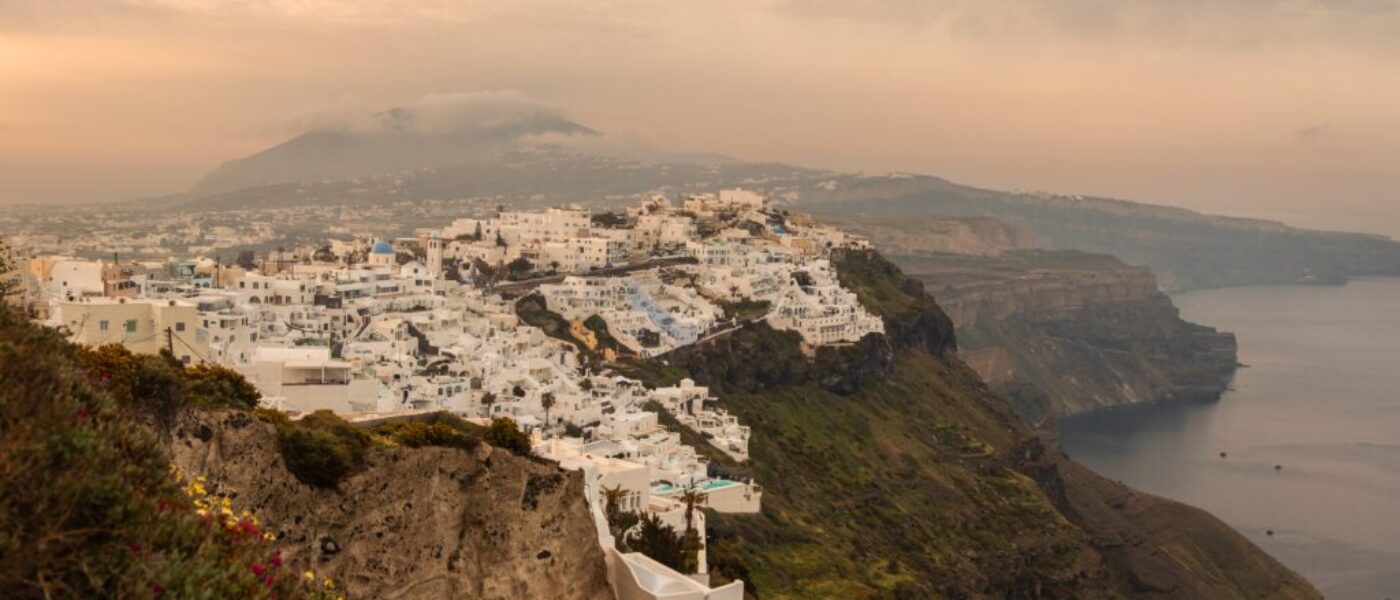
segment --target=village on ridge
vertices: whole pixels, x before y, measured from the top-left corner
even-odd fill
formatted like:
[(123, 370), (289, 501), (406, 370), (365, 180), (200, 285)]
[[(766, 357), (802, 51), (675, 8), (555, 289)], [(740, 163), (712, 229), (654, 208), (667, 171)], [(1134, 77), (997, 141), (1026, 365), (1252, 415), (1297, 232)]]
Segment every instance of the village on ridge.
[[(183, 260), (99, 259), (34, 252), (29, 255), (30, 305), (40, 321), (63, 330), (73, 342), (90, 345), (119, 344), (138, 354), (168, 351), (184, 364), (217, 364), (240, 372), (261, 391), (263, 404), (294, 416), (327, 409), (355, 422), (445, 411), (481, 423), (507, 416), (529, 433), (537, 455), (584, 472), (601, 545), (647, 589), (689, 593), (688, 598), (742, 598), (742, 580), (711, 589), (703, 549), (695, 573), (679, 573), (638, 553), (617, 553), (600, 509), (602, 490), (614, 490), (624, 510), (650, 513), (679, 530), (688, 515), (684, 494), (719, 512), (754, 513), (761, 507), (762, 482), (729, 479), (658, 419), (667, 414), (737, 462), (748, 460), (750, 429), (718, 405), (708, 389), (687, 379), (674, 386), (650, 387), (611, 368), (619, 359), (665, 361), (667, 353), (725, 335), (754, 320), (801, 335), (805, 349), (854, 343), (884, 327), (838, 280), (829, 260), (833, 251), (869, 247), (866, 239), (774, 207), (761, 193), (737, 189), (670, 199), (654, 194), (623, 212), (594, 212), (574, 206), (459, 218), (408, 237), (388, 238), (349, 235), (232, 264), (198, 256)], [(703, 514), (695, 510), (699, 532), (704, 535)]]

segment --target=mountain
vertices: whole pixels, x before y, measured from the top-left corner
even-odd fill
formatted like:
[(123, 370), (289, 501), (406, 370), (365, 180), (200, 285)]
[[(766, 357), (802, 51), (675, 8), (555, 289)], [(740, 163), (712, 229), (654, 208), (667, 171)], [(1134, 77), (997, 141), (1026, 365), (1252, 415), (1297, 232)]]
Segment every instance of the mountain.
[(525, 113), (498, 119), (473, 121), (464, 126), (446, 127), (429, 126), (419, 110), (400, 108), (377, 114), (368, 124), (351, 129), (307, 131), (285, 142), (249, 156), (227, 162), (202, 178), (191, 192), (196, 195), (207, 195), (273, 184), (316, 182), (354, 179), (417, 169), (474, 163), (486, 160), (505, 150), (518, 147), (525, 138), (544, 135), (579, 136), (597, 135), (595, 131), (562, 117), (543, 113)]
[[(380, 114), (370, 127), (313, 130), (260, 153), (227, 163), (207, 175), (193, 190), (180, 196), (180, 206), (208, 210), (323, 204), (374, 205), (426, 199), (490, 198), (490, 202), (529, 207), (571, 202), (612, 209), (656, 190), (677, 194), (737, 186), (763, 189), (790, 205), (840, 224), (847, 218), (876, 218), (907, 223), (903, 244), (923, 225), (948, 217), (986, 217), (1006, 223), (1018, 231), (1017, 246), (1109, 254), (1132, 265), (1149, 267), (1167, 291), (1275, 283), (1340, 283), (1357, 276), (1400, 274), (1400, 243), (1383, 236), (1305, 230), (1270, 221), (1208, 215), (1188, 210), (1105, 198), (1003, 192), (976, 188), (921, 174), (861, 175), (771, 163), (740, 162), (719, 155), (666, 153), (614, 141), (578, 123), (548, 112), (509, 113), (508, 117), (463, 119), (471, 126), (447, 128), (418, 126), (412, 111)], [(893, 242), (876, 236), (877, 246)]]

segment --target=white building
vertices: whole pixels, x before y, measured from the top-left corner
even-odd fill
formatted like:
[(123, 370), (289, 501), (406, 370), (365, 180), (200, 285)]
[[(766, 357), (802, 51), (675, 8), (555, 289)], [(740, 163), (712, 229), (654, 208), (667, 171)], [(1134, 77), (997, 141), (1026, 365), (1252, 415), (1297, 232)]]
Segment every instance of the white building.
[(66, 328), (71, 342), (93, 346), (120, 344), (134, 353), (155, 354), (164, 349), (170, 350), (178, 360), (186, 364), (209, 360), (209, 347), (203, 334), (198, 333), (200, 320), (195, 305), (182, 301), (168, 300), (91, 297), (72, 301), (60, 301), (56, 303), (51, 316), (51, 324)]
[(281, 410), (305, 413), (323, 409), (341, 413), (368, 412), (387, 412), (393, 408), (388, 402), (381, 404), (379, 381), (358, 375), (349, 362), (333, 359), (329, 348), (311, 346), (286, 348), (258, 347), (248, 374), (264, 397), (262, 402)]

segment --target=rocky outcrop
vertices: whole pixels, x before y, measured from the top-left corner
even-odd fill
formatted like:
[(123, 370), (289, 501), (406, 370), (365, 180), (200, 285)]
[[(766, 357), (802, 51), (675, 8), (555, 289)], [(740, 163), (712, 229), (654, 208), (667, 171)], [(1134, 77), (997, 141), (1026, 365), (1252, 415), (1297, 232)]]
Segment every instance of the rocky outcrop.
[(934, 293), (956, 323), (965, 359), (1030, 422), (1039, 423), (1053, 415), (1067, 415), (1126, 404), (1183, 400), (1215, 400), (1224, 391), (1236, 366), (1236, 345), (1233, 335), (1184, 321), (1147, 269), (1129, 266), (1111, 257), (1074, 252), (1020, 251), (997, 257), (938, 256), (906, 257), (896, 259)]
[[(733, 370), (705, 369), (692, 375), (720, 392), (719, 402), (753, 429), (747, 469), (765, 488), (763, 515), (712, 515), (710, 562), (721, 575), (742, 577), (760, 598), (1125, 598), (1196, 599), (1319, 598), (1316, 590), (1223, 523), (1200, 510), (1135, 491), (1083, 469), (1032, 432), (1005, 403), (948, 351), (955, 347), (951, 330), (932, 328), (924, 338), (889, 339), (894, 359), (887, 375), (839, 392), (823, 387), (816, 372), (805, 381), (785, 380), (760, 388), (741, 385), (748, 378)], [(923, 320), (935, 323), (946, 319), (911, 280), (873, 254), (836, 262), (868, 308), (891, 323), (891, 316), (917, 323), (910, 314), (932, 310)], [(782, 339), (770, 330), (773, 341), (732, 347), (732, 364), (763, 363)], [(674, 356), (670, 366), (688, 372), (688, 356)]]
[(273, 427), (244, 412), (198, 412), (173, 430), (168, 447), (174, 462), (189, 474), (205, 475), (217, 491), (233, 494), (235, 508), (252, 510), (277, 537), (276, 545), (291, 565), (333, 577), (350, 597), (420, 599), (474, 598), (481, 599), (549, 598), (600, 600), (613, 598), (606, 579), (604, 558), (586, 502), (580, 473), (563, 471), (553, 464), (528, 460), (483, 444), (472, 452), (447, 448), (375, 448), (369, 453), (367, 468), (343, 480), (337, 489), (322, 489), (303, 484), (284, 468)]

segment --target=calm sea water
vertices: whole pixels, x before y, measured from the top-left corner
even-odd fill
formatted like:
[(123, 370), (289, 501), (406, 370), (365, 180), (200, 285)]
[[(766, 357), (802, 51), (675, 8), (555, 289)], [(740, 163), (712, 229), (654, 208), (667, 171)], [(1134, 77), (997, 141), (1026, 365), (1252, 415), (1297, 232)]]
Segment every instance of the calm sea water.
[(1061, 444), (1072, 457), (1105, 475), (1146, 491), (1196, 505), (1212, 512), (1319, 587), (1329, 599), (1400, 599), (1400, 278), (1358, 280), (1343, 287), (1288, 286), (1239, 288), (1188, 293), (1174, 298), (1186, 319), (1237, 333), (1241, 361), (1249, 366), (1239, 371), (1232, 390), (1217, 403), (1130, 408), (1070, 419), (1062, 423)]

